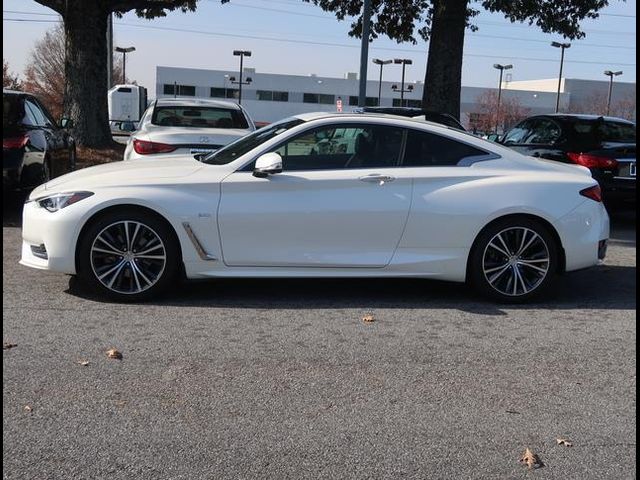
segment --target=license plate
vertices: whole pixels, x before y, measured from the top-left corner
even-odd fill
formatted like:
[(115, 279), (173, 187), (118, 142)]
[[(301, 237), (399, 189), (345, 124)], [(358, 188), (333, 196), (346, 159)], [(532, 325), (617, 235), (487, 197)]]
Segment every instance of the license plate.
[(190, 152), (192, 155), (199, 154), (207, 154), (212, 153), (216, 150), (214, 149), (191, 149)]

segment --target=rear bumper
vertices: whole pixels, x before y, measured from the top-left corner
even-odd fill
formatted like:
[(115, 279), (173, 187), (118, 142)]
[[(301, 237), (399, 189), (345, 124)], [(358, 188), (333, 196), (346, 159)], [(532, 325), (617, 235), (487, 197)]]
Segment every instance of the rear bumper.
[(558, 232), (560, 235), (565, 252), (566, 266), (566, 271), (572, 271), (597, 265), (604, 257), (610, 228), (608, 214), (603, 204), (590, 200), (586, 200), (571, 212), (560, 219)]

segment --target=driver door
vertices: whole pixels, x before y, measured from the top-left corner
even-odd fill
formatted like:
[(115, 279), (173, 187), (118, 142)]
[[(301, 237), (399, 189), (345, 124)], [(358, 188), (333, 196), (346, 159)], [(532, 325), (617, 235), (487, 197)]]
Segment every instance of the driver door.
[(286, 140), (274, 149), (283, 158), (283, 171), (264, 178), (254, 177), (252, 166), (233, 173), (222, 182), (218, 219), (224, 261), (228, 266), (282, 267), (383, 267), (389, 263), (400, 240), (409, 211), (413, 181), (405, 175), (398, 166), (404, 132), (401, 128), (361, 124), (327, 126), (308, 131)]

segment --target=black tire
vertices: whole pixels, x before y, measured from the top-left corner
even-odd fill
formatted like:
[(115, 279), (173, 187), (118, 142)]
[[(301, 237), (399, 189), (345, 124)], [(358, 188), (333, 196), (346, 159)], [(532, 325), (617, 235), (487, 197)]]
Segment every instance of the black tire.
[(477, 236), (470, 255), (468, 273), (470, 283), (482, 294), (492, 299), (505, 303), (523, 303), (540, 295), (551, 286), (558, 273), (559, 247), (554, 236), (543, 223), (530, 218), (513, 216), (505, 218), (489, 225)]
[(121, 302), (136, 302), (152, 299), (167, 289), (172, 283), (178, 273), (181, 260), (179, 243), (171, 226), (162, 218), (146, 211), (133, 208), (120, 210), (111, 210), (92, 222), (85, 230), (79, 242), (77, 253), (78, 276), (82, 283), (100, 295)]

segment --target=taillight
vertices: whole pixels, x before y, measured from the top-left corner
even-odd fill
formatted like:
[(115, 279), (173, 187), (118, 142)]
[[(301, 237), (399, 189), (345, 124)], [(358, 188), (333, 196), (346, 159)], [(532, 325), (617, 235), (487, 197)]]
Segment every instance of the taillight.
[(599, 185), (594, 185), (594, 186), (584, 189), (579, 192), (581, 195), (591, 199), (597, 202), (602, 202), (602, 194), (601, 189)]
[(142, 155), (162, 153), (168, 153), (174, 151), (178, 147), (168, 144), (134, 139), (133, 145), (135, 152)]
[(612, 158), (601, 156), (589, 154), (568, 152), (567, 155), (571, 161), (577, 164), (590, 168), (615, 168), (618, 164), (617, 160)]
[(3, 138), (3, 149), (18, 149), (22, 148), (28, 144), (29, 138), (27, 135), (22, 135), (24, 136), (8, 138)]

